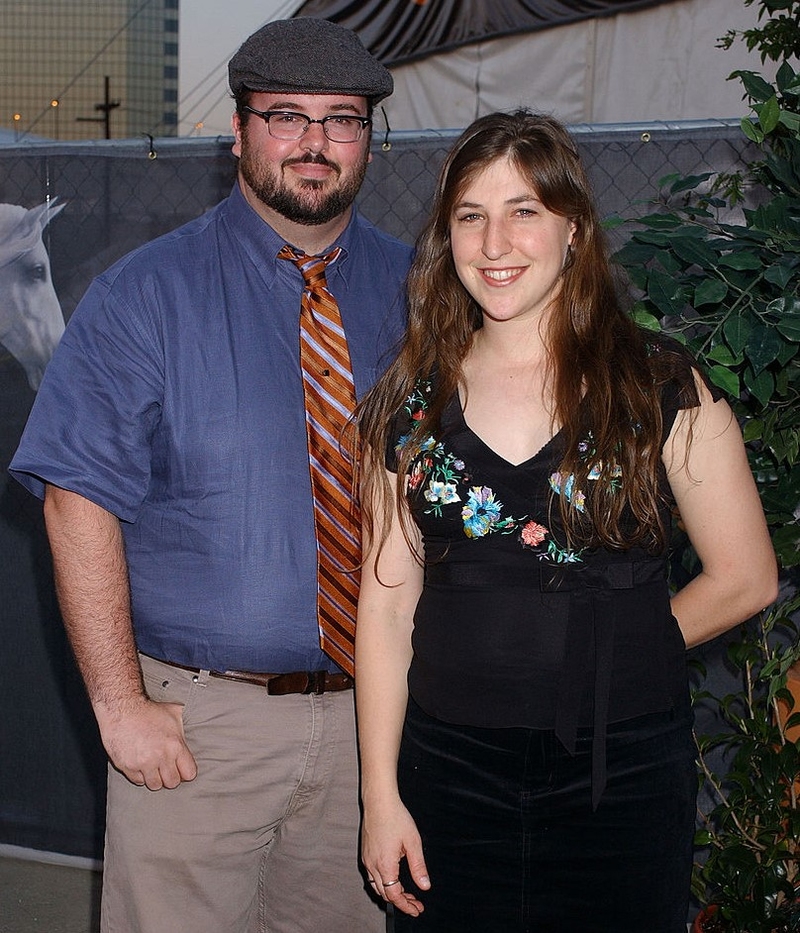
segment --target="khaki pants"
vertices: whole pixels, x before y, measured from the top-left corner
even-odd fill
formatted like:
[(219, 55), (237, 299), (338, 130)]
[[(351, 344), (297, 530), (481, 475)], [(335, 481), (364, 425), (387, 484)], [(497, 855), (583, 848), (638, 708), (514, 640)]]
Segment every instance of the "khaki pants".
[(113, 769), (109, 769), (107, 828), (101, 928), (104, 933), (379, 933), (385, 929), (385, 915), (371, 898), (358, 864), (358, 785), (352, 690), (315, 696), (269, 696), (263, 688), (190, 673), (143, 656), (146, 689), (153, 700), (183, 704), (186, 739), (198, 763), (198, 778), (173, 790), (150, 791), (132, 784)]

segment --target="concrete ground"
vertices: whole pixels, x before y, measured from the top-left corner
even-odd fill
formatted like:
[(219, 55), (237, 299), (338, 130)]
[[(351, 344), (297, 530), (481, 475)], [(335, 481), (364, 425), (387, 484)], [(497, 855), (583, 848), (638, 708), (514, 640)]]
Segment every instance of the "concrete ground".
[(58, 856), (0, 845), (0, 933), (99, 933), (99, 907), (102, 876), (98, 867), (87, 860)]
[(0, 846), (0, 933), (98, 933), (101, 874), (95, 865), (88, 860), (57, 856), (6, 846)]

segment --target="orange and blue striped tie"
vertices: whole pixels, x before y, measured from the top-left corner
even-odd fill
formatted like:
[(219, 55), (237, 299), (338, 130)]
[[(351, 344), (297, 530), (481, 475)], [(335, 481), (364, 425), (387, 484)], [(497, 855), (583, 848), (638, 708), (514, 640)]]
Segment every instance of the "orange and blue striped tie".
[(300, 356), (306, 411), (306, 424), (317, 548), (317, 591), (318, 621), (321, 647), (346, 673), (354, 674), (354, 639), (361, 553), (359, 508), (354, 496), (352, 456), (344, 449), (343, 438), (356, 401), (349, 351), (337, 303), (326, 285), (326, 267), (337, 260), (342, 250), (338, 247), (323, 256), (310, 256), (297, 252), (287, 245), (279, 251), (278, 258), (294, 262), (301, 271), (304, 282), (300, 313)]

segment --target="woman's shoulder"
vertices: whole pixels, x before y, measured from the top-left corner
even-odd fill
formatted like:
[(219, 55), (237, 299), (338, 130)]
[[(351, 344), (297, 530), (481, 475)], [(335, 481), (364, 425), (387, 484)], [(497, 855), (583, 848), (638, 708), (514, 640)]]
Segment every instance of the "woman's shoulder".
[(646, 330), (641, 332), (649, 367), (655, 385), (660, 391), (663, 402), (668, 406), (677, 409), (695, 408), (701, 404), (697, 386), (697, 376), (701, 379), (715, 400), (722, 396), (722, 392), (710, 382), (702, 366), (687, 347), (681, 341), (666, 333)]
[(418, 376), (405, 399), (392, 418), (387, 436), (386, 457), (387, 465), (392, 471), (396, 471), (400, 452), (405, 447), (418, 424), (425, 419), (430, 403), (434, 389), (435, 379), (435, 372)]

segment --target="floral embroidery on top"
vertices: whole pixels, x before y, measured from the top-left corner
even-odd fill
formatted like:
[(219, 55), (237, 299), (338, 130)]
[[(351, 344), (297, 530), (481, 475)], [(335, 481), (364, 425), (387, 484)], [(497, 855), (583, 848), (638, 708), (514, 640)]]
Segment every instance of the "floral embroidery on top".
[[(585, 493), (581, 490), (574, 489), (575, 479), (574, 474), (569, 474), (565, 480), (560, 471), (555, 471), (549, 478), (549, 485), (554, 492), (566, 498), (575, 509), (582, 513), (585, 511)], [(588, 432), (587, 437), (578, 444), (578, 451), (581, 459), (585, 461), (596, 453), (594, 446), (592, 433)], [(610, 488), (615, 491), (621, 488), (622, 469), (618, 464), (612, 463), (610, 467)], [(602, 476), (606, 468), (602, 461), (596, 461), (592, 466), (587, 476), (587, 480), (596, 481)]]
[[(545, 550), (537, 552), (537, 557), (541, 560), (546, 560), (557, 564), (581, 562), (584, 549), (575, 550), (560, 547), (551, 536), (546, 542)], [(519, 540), (523, 547), (537, 549), (542, 545), (551, 533), (546, 527), (534, 521), (529, 521), (522, 529), (519, 536)]]
[[(546, 526), (526, 516), (503, 515), (504, 506), (490, 487), (473, 483), (473, 478), (463, 460), (445, 449), (444, 445), (429, 435), (418, 442), (408, 478), (408, 492), (420, 492), (428, 507), (423, 511), (441, 518), (443, 506), (463, 502), (460, 513), (465, 536), (473, 540), (493, 533), (510, 534), (518, 531), (517, 539), (524, 548), (535, 550), (537, 558), (560, 564), (579, 562), (584, 549), (572, 549), (559, 546)], [(404, 405), (404, 412), (413, 423), (424, 420), (432, 387), (429, 379), (418, 381)], [(584, 511), (585, 495), (574, 489), (574, 476), (568, 476), (566, 483), (557, 471), (549, 479), (550, 486), (558, 495), (563, 495), (580, 511)], [(582, 456), (589, 457), (593, 451), (591, 433), (578, 447)], [(412, 431), (398, 438), (394, 451), (398, 454), (410, 443)], [(589, 479), (598, 479), (604, 467), (599, 463), (590, 471)], [(621, 476), (619, 468), (615, 467), (614, 478)]]
[[(412, 463), (408, 483), (409, 491), (422, 490), (422, 496), (429, 505), (425, 513), (442, 517), (442, 506), (464, 501), (458, 486), (468, 486), (472, 479), (463, 460), (446, 450), (442, 444), (429, 435), (419, 442), (417, 453)], [(484, 486), (473, 486), (466, 491), (466, 500), (460, 512), (465, 535), (470, 538), (477, 538), (496, 532), (507, 534), (515, 531), (528, 517), (502, 516), (503, 504), (497, 499), (493, 490)], [(431, 388), (430, 380), (418, 380), (403, 409), (411, 421), (418, 422), (424, 420)], [(410, 432), (399, 438), (395, 448), (398, 453), (409, 444), (411, 436)]]
[(529, 521), (522, 529), (520, 533), (521, 542), (526, 546), (534, 548), (542, 544), (549, 533), (547, 528), (533, 521)]
[(461, 514), (465, 534), (470, 538), (481, 537), (492, 532), (510, 533), (515, 530), (524, 519), (516, 519), (512, 517), (501, 518), (501, 511), (503, 504), (495, 498), (495, 493), (487, 486), (472, 486), (469, 491), (466, 504), (462, 507)]

